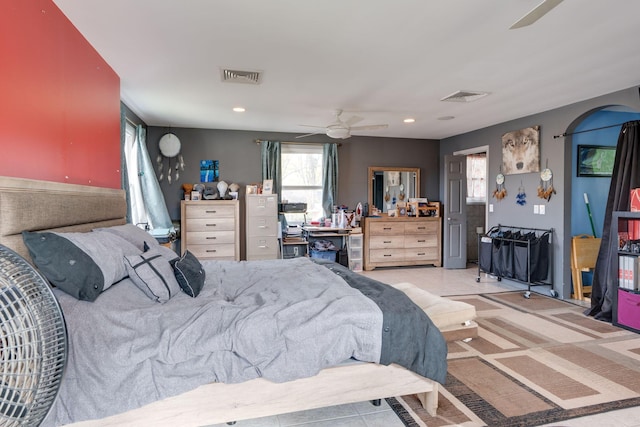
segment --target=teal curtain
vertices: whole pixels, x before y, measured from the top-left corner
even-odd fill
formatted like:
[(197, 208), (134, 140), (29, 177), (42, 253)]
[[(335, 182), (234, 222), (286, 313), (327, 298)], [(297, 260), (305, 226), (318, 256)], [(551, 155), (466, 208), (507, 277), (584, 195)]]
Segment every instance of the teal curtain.
[(333, 143), (328, 143), (323, 145), (323, 185), (322, 204), (325, 216), (325, 217), (330, 218), (333, 211), (333, 207), (336, 203), (337, 196), (338, 174), (338, 161), (337, 144)]
[(125, 190), (126, 203), (127, 207), (126, 218), (127, 223), (132, 223), (131, 206), (131, 199), (129, 190), (129, 186), (128, 169), (127, 165), (125, 149), (126, 143), (126, 113), (124, 109), (121, 104), (121, 188)]
[(278, 203), (281, 199), (281, 141), (262, 141), (261, 144), (262, 172), (262, 179), (269, 179), (273, 180), (273, 192), (277, 194), (278, 198)]

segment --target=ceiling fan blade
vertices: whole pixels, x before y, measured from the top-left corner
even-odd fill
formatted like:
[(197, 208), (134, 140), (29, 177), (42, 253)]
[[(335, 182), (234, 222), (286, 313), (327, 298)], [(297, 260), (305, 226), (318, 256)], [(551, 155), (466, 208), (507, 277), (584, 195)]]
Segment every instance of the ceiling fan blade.
[(545, 0), (513, 24), (509, 29), (515, 29), (523, 27), (530, 25), (534, 23), (541, 18), (551, 10), (562, 2), (564, 0)]
[(297, 126), (307, 127), (311, 127), (320, 129), (324, 129), (327, 127), (325, 126), (309, 125), (304, 124), (300, 124)]
[(350, 127), (355, 124), (360, 122), (365, 119), (359, 116), (351, 116), (349, 119), (344, 122), (346, 125)]
[(315, 132), (313, 133), (306, 134), (300, 135), (295, 137), (296, 139), (303, 138), (315, 135), (322, 134), (322, 132)]
[(388, 127), (388, 124), (380, 124), (376, 125), (369, 125), (357, 126), (351, 127), (351, 130), (356, 130), (354, 131), (363, 130), (371, 130), (384, 129)]

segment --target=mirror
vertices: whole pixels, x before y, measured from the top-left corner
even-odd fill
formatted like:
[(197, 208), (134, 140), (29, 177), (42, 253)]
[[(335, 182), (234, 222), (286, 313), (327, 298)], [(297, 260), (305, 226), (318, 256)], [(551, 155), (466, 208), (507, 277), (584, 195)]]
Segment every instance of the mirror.
[(369, 179), (368, 184), (368, 201), (371, 212), (371, 207), (375, 206), (382, 212), (388, 212), (388, 210), (394, 210), (398, 202), (408, 202), (409, 198), (415, 198), (420, 197), (419, 184), (420, 186), (420, 168), (386, 167), (369, 167), (368, 170)]

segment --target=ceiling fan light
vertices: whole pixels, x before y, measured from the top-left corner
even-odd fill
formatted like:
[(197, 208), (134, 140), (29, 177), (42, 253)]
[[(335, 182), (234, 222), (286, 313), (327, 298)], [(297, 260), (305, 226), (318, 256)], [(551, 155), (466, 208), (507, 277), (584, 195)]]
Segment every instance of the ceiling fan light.
[(349, 129), (344, 127), (328, 127), (325, 134), (331, 138), (338, 139), (345, 139), (349, 137), (350, 135)]

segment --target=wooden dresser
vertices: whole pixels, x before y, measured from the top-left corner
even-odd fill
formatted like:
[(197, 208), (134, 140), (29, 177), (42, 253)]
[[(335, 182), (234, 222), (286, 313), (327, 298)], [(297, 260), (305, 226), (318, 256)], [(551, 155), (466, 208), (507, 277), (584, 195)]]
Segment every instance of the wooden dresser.
[(239, 200), (206, 200), (204, 201), (181, 201), (181, 252), (188, 250), (201, 260), (211, 259), (222, 260), (240, 260), (240, 250), (239, 233), (240, 229), (239, 214)]
[(431, 264), (441, 267), (441, 217), (389, 217), (385, 215), (380, 217), (364, 217), (364, 243), (363, 247), (364, 255), (364, 270), (371, 270), (377, 267), (404, 266)]
[(261, 195), (247, 194), (246, 199), (246, 260), (277, 259), (279, 255), (278, 234), (278, 202), (277, 195)]

